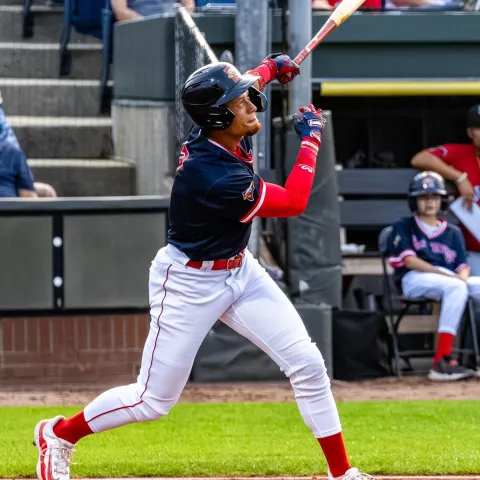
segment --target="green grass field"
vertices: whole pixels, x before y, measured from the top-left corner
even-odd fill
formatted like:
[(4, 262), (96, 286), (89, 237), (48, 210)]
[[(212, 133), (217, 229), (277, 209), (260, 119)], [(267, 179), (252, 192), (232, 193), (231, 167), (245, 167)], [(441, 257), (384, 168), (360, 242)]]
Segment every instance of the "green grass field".
[[(116, 430), (85, 438), (77, 447), (71, 474), (77, 477), (133, 476), (232, 475), (310, 475), (314, 473), (324, 474), (326, 468), (317, 443), (304, 424), (294, 403), (266, 404), (178, 404), (168, 416), (157, 422), (127, 426)], [(352, 463), (370, 474), (461, 474), (478, 473), (480, 469), (478, 450), (480, 443), (480, 401), (414, 401), (396, 402), (339, 403), (345, 437)], [(0, 409), (0, 423), (3, 435), (0, 450), (0, 477), (30, 477), (35, 476), (36, 448), (32, 446), (33, 427), (38, 420), (60, 414), (68, 416), (76, 412), (77, 408), (65, 407), (6, 407)]]

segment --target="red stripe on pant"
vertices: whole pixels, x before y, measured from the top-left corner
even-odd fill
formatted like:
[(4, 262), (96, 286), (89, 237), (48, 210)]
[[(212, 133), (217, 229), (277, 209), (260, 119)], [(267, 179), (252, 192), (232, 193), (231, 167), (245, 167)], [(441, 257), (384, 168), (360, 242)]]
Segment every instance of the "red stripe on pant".
[(161, 304), (161, 311), (157, 319), (157, 325), (158, 329), (152, 354), (146, 382), (145, 387), (140, 397), (140, 401), (132, 405), (123, 406), (99, 414), (87, 421), (87, 424), (100, 417), (113, 412), (129, 408), (133, 408), (143, 403), (143, 397), (148, 387), (148, 383), (150, 379), (150, 374), (154, 359), (154, 356), (158, 341), (160, 330), (160, 319), (163, 313), (164, 303), (167, 293), (166, 282), (167, 284), (169, 272), (172, 265), (170, 264), (167, 269), (166, 276), (165, 280), (163, 284), (164, 294)]

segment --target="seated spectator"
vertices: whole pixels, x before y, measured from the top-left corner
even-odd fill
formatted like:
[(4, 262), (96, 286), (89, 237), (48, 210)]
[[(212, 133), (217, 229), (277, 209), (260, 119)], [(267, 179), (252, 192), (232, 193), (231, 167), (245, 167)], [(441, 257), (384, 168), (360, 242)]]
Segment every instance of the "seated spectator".
[(168, 0), (111, 0), (111, 6), (117, 21), (127, 21), (149, 16), (154, 15), (171, 12), (172, 8), (175, 3), (180, 3), (191, 12), (195, 9), (195, 0), (180, 0), (176, 1)]
[(480, 277), (470, 277), (470, 269), (466, 262), (466, 253), (463, 236), (458, 228), (437, 217), (438, 213), (447, 208), (447, 194), (443, 178), (438, 173), (426, 171), (418, 174), (412, 180), (409, 191), (409, 207), (414, 215), (402, 219), (395, 223), (389, 241), (389, 263), (394, 269), (394, 277), (399, 288), (405, 297), (414, 299), (422, 297), (442, 302), (438, 330), (438, 342), (437, 349), (428, 378), (433, 381), (453, 381), (473, 376), (475, 372), (459, 365), (452, 357), (452, 345), (469, 297), (480, 299)]
[[(413, 167), (423, 170), (435, 171), (447, 180), (454, 182), (457, 188), (457, 195), (463, 197), (466, 208), (470, 210), (474, 202), (480, 205), (480, 104), (470, 108), (467, 114), (467, 135), (473, 141), (469, 144), (446, 144), (424, 150), (413, 157), (411, 163)], [(468, 253), (468, 262), (473, 276), (480, 276), (480, 243), (465, 226), (460, 225), (464, 236)]]
[[(4, 111), (0, 108), (0, 198), (11, 197), (26, 197), (35, 198), (40, 197), (57, 197), (56, 193), (52, 186), (42, 183), (34, 183), (32, 173), (27, 163), (26, 157), (20, 146), (11, 126), (7, 122)], [(0, 104), (1, 106), (2, 100), (0, 95)]]

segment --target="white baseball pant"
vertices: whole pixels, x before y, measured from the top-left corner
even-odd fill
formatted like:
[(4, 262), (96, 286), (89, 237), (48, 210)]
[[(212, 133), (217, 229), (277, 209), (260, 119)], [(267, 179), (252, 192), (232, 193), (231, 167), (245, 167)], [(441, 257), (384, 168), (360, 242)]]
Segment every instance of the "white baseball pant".
[[(447, 333), (456, 335), (460, 323), (462, 319), (466, 304), (469, 297), (480, 300), (480, 277), (471, 277), (465, 282), (453, 276), (449, 276), (433, 273), (410, 271), (402, 278), (402, 289), (406, 298), (415, 299), (413, 298), (423, 297), (438, 301), (441, 301), (441, 307), (438, 330), (439, 333)], [(448, 272), (447, 269), (441, 269)]]
[(208, 265), (201, 270), (186, 267), (188, 258), (171, 244), (159, 251), (150, 269), (149, 289), (151, 312), (151, 327), (144, 349), (140, 373), (136, 383), (111, 389), (103, 393), (85, 408), (84, 415), (91, 429), (96, 433), (131, 423), (155, 420), (167, 414), (177, 401), (188, 379), (197, 352), (207, 333), (218, 319), (254, 343), (270, 356), (289, 377), (300, 412), (306, 424), (317, 439), (341, 432), (341, 426), (322, 355), (310, 338), (302, 321), (293, 305), (248, 250), (241, 267), (228, 271), (208, 271)]

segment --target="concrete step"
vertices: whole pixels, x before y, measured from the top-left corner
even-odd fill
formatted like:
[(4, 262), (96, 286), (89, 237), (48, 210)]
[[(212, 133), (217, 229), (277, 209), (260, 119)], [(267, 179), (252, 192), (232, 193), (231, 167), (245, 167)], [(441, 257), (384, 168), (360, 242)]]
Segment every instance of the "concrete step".
[(111, 158), (111, 118), (79, 117), (40, 117), (18, 116), (8, 116), (8, 120), (14, 131), (23, 150), (28, 158)]
[[(58, 78), (60, 61), (59, 44), (49, 43), (14, 43), (0, 42), (0, 75), (5, 78)], [(71, 72), (68, 78), (77, 79), (100, 79), (102, 51), (101, 44), (70, 44), (69, 49), (72, 58), (71, 67)]]
[(8, 115), (35, 116), (64, 116), (73, 117), (77, 116), (84, 117), (95, 116), (99, 113), (100, 105), (100, 96), (99, 81), (95, 80), (47, 79), (22, 79), (0, 78), (0, 90), (4, 101), (3, 107)]
[(54, 187), (58, 196), (65, 197), (90, 196), (114, 196), (135, 195), (135, 167), (131, 164), (123, 161), (96, 159), (85, 160), (79, 159), (29, 159), (28, 163), (33, 172), (35, 181), (47, 183)]
[[(59, 42), (63, 27), (63, 6), (57, 6), (39, 5), (35, 4), (31, 8), (33, 23), (33, 37), (27, 38), (22, 38), (22, 16), (23, 6), (19, 5), (0, 5), (0, 42)], [(94, 37), (85, 35), (78, 34), (73, 28), (71, 34), (71, 43), (90, 43), (101, 44), (100, 40)]]

